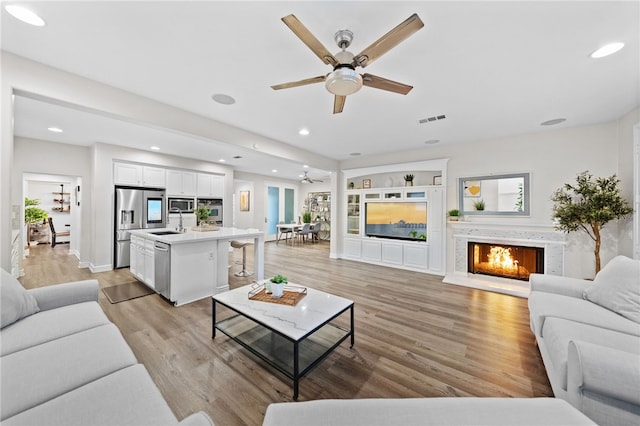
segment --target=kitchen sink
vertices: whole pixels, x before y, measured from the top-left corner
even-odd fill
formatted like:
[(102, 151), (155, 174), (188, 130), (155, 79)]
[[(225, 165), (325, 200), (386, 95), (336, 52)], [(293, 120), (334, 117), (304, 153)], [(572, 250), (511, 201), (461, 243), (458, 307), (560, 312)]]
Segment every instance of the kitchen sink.
[(180, 234), (180, 232), (174, 231), (158, 231), (156, 232), (150, 232), (150, 234), (162, 236), (163, 235), (165, 235)]

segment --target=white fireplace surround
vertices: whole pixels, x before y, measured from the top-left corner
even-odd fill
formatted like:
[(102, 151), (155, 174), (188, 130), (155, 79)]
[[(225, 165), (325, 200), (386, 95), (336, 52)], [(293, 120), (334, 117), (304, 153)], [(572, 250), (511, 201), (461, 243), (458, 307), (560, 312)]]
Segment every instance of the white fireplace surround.
[(467, 222), (448, 222), (453, 231), (454, 247), (454, 270), (447, 273), (442, 282), (476, 288), (523, 297), (528, 297), (530, 289), (528, 281), (519, 280), (468, 273), (468, 242), (490, 243), (544, 248), (544, 274), (564, 276), (565, 234), (555, 230), (552, 225), (511, 224), (508, 220), (501, 223)]

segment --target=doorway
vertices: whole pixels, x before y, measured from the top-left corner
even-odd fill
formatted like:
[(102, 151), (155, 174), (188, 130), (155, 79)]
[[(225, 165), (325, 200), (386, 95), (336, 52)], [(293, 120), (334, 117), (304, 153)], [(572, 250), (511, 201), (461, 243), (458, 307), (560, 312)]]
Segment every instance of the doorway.
[(277, 224), (280, 222), (289, 223), (295, 221), (295, 202), (296, 194), (294, 188), (282, 185), (270, 184), (266, 184), (266, 203), (265, 210), (266, 214), (265, 221), (265, 241), (274, 241), (277, 237)]

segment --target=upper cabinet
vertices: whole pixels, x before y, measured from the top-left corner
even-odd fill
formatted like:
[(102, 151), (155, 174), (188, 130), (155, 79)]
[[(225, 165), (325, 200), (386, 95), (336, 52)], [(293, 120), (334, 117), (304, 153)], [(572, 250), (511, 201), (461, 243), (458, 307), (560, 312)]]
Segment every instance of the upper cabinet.
[(139, 186), (146, 187), (163, 188), (166, 186), (165, 169), (157, 167), (147, 166), (137, 164), (114, 162), (114, 184), (118, 185)]
[(194, 172), (178, 170), (166, 170), (166, 180), (167, 182), (166, 187), (167, 195), (172, 196), (172, 195), (183, 196), (196, 196), (196, 173)]
[(197, 191), (196, 195), (199, 197), (223, 198), (224, 194), (224, 176), (202, 173), (197, 173)]

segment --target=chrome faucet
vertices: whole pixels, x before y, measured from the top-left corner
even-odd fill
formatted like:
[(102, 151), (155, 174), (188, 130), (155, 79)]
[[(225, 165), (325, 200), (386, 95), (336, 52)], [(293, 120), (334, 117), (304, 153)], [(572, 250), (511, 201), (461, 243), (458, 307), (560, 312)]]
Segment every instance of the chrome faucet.
[(186, 230), (183, 226), (183, 218), (181, 209), (180, 209), (176, 207), (172, 207), (169, 211), (170, 213), (175, 210), (177, 210), (179, 214), (179, 223), (178, 232), (185, 232)]

